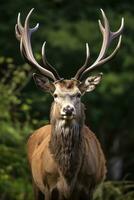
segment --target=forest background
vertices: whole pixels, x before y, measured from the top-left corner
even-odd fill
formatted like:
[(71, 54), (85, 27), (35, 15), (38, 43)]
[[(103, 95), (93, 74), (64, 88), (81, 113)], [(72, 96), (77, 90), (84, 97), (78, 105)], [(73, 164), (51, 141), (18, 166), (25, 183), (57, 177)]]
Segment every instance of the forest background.
[[(102, 37), (98, 25), (98, 21), (101, 17), (100, 8), (103, 8), (109, 20), (111, 29), (114, 32), (120, 25), (121, 17), (125, 17), (125, 25), (121, 47), (119, 52), (113, 60), (97, 69), (94, 73), (103, 72), (103, 80), (96, 90), (82, 98), (82, 100), (86, 106), (86, 123), (96, 134), (100, 141), (106, 156), (108, 171), (106, 182), (97, 190), (94, 198), (97, 200), (111, 200), (109, 199), (118, 200), (134, 200), (134, 116), (134, 61), (133, 57), (134, 53), (134, 1), (98, 0), (39, 0), (6, 0), (8, 1), (1, 0), (0, 9), (0, 200), (33, 200), (33, 195), (31, 185), (31, 178), (26, 153), (26, 143), (29, 136), (33, 131), (45, 124), (49, 123), (49, 114), (51, 103), (53, 99), (50, 95), (37, 89), (32, 78), (32, 74), (36, 70), (30, 66), (21, 58), (19, 50), (19, 44), (15, 38), (14, 27), (15, 26), (18, 12), (21, 12), (22, 22), (31, 8), (35, 8), (31, 18), (31, 26), (39, 22), (40, 26), (38, 31), (32, 36), (32, 44), (36, 58), (40, 62), (41, 58), (40, 54), (43, 41), (47, 41), (47, 56), (49, 61), (58, 71), (62, 77), (69, 78), (73, 76), (78, 68), (84, 63), (85, 57), (85, 43), (88, 42), (91, 52), (91, 64), (97, 57), (101, 47)], [(111, 49), (117, 44), (114, 43)]]

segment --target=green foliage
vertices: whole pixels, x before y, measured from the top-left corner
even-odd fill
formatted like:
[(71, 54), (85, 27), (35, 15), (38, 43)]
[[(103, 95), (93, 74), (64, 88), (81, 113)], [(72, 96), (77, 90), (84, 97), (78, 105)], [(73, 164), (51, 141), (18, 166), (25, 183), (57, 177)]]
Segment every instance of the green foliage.
[[(35, 71), (29, 65), (25, 64), (20, 55), (19, 50), (19, 45), (14, 35), (14, 26), (16, 22), (17, 13), (21, 12), (22, 23), (30, 8), (35, 7), (33, 14), (30, 21), (31, 25), (40, 22), (40, 27), (38, 32), (33, 34), (32, 41), (36, 57), (40, 62), (41, 58), (39, 53), (44, 40), (47, 40), (47, 57), (59, 72), (62, 77), (69, 78), (73, 76), (78, 68), (84, 63), (85, 47), (85, 42), (88, 42), (91, 50), (91, 64), (95, 60), (100, 50), (102, 37), (98, 27), (97, 20), (101, 17), (99, 13), (99, 8), (102, 7), (105, 11), (109, 19), (112, 30), (116, 30), (120, 22), (121, 16), (125, 17), (125, 26), (122, 45), (119, 53), (113, 61), (97, 70), (104, 72), (104, 77), (101, 84), (96, 91), (84, 96), (83, 101), (87, 107), (86, 114), (87, 117), (86, 122), (97, 135), (100, 140), (107, 158), (108, 172), (108, 177), (114, 179), (112, 172), (118, 170), (112, 168), (111, 161), (115, 158), (122, 161), (122, 167), (118, 169), (120, 174), (119, 178), (125, 177), (130, 180), (134, 180), (134, 173), (133, 171), (134, 161), (133, 157), (134, 153), (133, 143), (134, 139), (134, 125), (133, 121), (134, 101), (134, 61), (133, 57), (134, 51), (133, 39), (134, 31), (133, 23), (134, 19), (133, 1), (126, 1), (128, 2), (109, 0), (92, 1), (84, 0), (75, 1), (55, 0), (24, 0), (4, 1), (2, 0), (0, 8), (0, 19), (1, 23), (0, 30), (0, 108), (0, 199), (5, 200), (22, 200), (26, 199), (29, 200), (33, 199), (31, 187), (31, 183), (30, 174), (26, 157), (26, 143), (28, 136), (31, 132), (49, 121), (49, 112), (52, 100), (49, 94), (44, 94), (36, 89), (34, 83), (31, 79), (31, 71)], [(111, 182), (107, 181), (96, 191), (95, 200), (134, 200), (133, 183), (127, 182)]]
[(102, 184), (98, 187), (94, 196), (94, 200), (132, 200), (134, 197), (134, 182), (123, 181), (121, 182), (112, 182), (108, 181)]
[(0, 90), (0, 110), (1, 110), (0, 114), (0, 118), (3, 119), (9, 119), (11, 116), (11, 108), (20, 104), (21, 102), (20, 98), (19, 100), (19, 95), (21, 91), (31, 76), (29, 75), (28, 74), (29, 78), (28, 77), (26, 81), (26, 77), (30, 68), (28, 65), (23, 65), (22, 68), (19, 66), (16, 68), (12, 58), (8, 58), (0, 57), (0, 72), (2, 79), (1, 77)]
[(29, 182), (28, 169), (28, 164), (26, 161), (26, 152), (24, 146), (25, 141), (28, 134), (32, 131), (32, 127), (27, 123), (27, 118), (25, 117), (22, 125), (19, 121), (20, 116), (24, 111), (26, 116), (28, 115), (29, 105), (24, 102), (20, 99), (20, 95), (23, 88), (28, 81), (30, 77), (29, 72), (29, 66), (21, 66), (16, 68), (12, 59), (8, 58), (1, 57), (0, 60), (1, 73), (0, 92), (0, 134), (0, 193), (0, 199), (21, 200), (26, 199), (32, 199), (31, 186), (30, 184), (26, 184)]

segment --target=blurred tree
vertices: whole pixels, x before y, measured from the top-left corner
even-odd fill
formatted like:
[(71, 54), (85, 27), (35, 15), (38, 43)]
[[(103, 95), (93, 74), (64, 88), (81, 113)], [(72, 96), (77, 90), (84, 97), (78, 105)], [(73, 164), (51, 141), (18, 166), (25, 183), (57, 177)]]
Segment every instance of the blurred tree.
[[(0, 13), (0, 71), (0, 123), (1, 127), (0, 132), (0, 183), (1, 199), (15, 199), (20, 200), (25, 199), (25, 194), (31, 194), (30, 186), (25, 187), (27, 181), (29, 181), (28, 170), (25, 157), (26, 158), (24, 147), (26, 143), (26, 139), (32, 131), (49, 121), (49, 112), (52, 99), (48, 94), (44, 94), (35, 87), (29, 71), (35, 71), (22, 61), (19, 51), (19, 46), (14, 34), (14, 26), (16, 22), (17, 13), (21, 12), (22, 23), (30, 9), (34, 6), (35, 10), (30, 20), (31, 26), (40, 21), (40, 29), (32, 36), (33, 49), (38, 60), (42, 59), (39, 54), (43, 40), (47, 40), (47, 55), (48, 59), (57, 69), (62, 77), (69, 78), (73, 76), (78, 68), (83, 64), (85, 57), (85, 43), (88, 42), (91, 50), (91, 63), (94, 61), (98, 54), (101, 44), (102, 39), (97, 22), (98, 18), (101, 18), (99, 11), (100, 7), (104, 9), (113, 31), (118, 28), (122, 15), (125, 19), (125, 26), (122, 45), (120, 51), (114, 60), (97, 70), (104, 72), (104, 78), (101, 85), (92, 93), (83, 98), (86, 106), (87, 123), (100, 139), (106, 155), (108, 163), (108, 178), (113, 179), (125, 179), (134, 180), (134, 174), (133, 170), (134, 162), (133, 156), (134, 152), (133, 142), (134, 138), (133, 130), (134, 130), (133, 116), (134, 106), (134, 83), (134, 61), (133, 57), (134, 49), (133, 41), (134, 29), (133, 23), (134, 19), (134, 12), (133, 1), (116, 1), (112, 0), (108, 1), (104, 0), (96, 1), (81, 0), (77, 1), (53, 0), (23, 0), (5, 1), (1, 0)], [(112, 187), (114, 192), (117, 186), (111, 184), (108, 190)], [(123, 193), (119, 190), (119, 195)], [(123, 200), (123, 196), (118, 198)], [(26, 197), (30, 200), (31, 196)], [(113, 198), (107, 196), (107, 199)], [(21, 187), (19, 189), (18, 183)]]

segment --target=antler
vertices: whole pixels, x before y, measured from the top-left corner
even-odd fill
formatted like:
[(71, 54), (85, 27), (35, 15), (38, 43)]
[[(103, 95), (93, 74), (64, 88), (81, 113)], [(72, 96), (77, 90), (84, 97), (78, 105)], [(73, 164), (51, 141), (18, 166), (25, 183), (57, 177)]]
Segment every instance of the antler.
[[(29, 64), (34, 66), (44, 75), (50, 78), (54, 81), (60, 80), (60, 77), (57, 72), (48, 62), (46, 58), (45, 50), (45, 46), (46, 42), (45, 41), (42, 47), (42, 59), (44, 67), (43, 67), (36, 61), (34, 56), (33, 53), (31, 45), (31, 37), (32, 33), (36, 31), (38, 29), (39, 25), (38, 23), (34, 28), (29, 28), (29, 19), (34, 9), (31, 9), (27, 16), (23, 27), (20, 20), (20, 12), (18, 15), (17, 23), (15, 27), (16, 37), (20, 42), (20, 50), (22, 55), (26, 60)], [(48, 70), (44, 68), (48, 68), (50, 70)]]
[[(121, 25), (117, 32), (111, 32), (109, 27), (109, 23), (107, 18), (103, 10), (101, 9), (102, 16), (103, 18), (104, 24), (103, 26), (100, 20), (98, 21), (101, 32), (103, 36), (103, 40), (101, 49), (98, 57), (94, 63), (90, 66), (89, 65), (89, 57), (90, 59), (89, 52), (89, 48), (87, 42), (86, 45), (86, 59), (84, 64), (77, 72), (74, 78), (75, 79), (79, 80), (81, 79), (83, 75), (92, 70), (96, 67), (105, 63), (111, 59), (112, 59), (114, 55), (116, 55), (117, 52), (120, 46), (122, 37), (121, 33), (122, 33), (124, 26), (124, 18), (122, 18), (121, 23)], [(118, 37), (119, 36), (120, 36), (116, 47), (114, 51), (107, 57), (105, 57), (105, 55), (109, 46), (110, 46), (112, 40)]]

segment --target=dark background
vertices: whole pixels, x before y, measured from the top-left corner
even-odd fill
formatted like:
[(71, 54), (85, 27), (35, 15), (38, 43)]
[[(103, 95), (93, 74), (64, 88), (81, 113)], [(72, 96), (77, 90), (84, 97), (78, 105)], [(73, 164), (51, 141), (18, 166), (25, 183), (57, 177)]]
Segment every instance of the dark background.
[[(1, 0), (0, 11), (0, 199), (17, 200), (21, 200), (25, 199), (29, 200), (33, 199), (31, 189), (30, 174), (26, 157), (26, 142), (29, 135), (36, 129), (49, 122), (49, 112), (52, 100), (49, 94), (39, 91), (36, 87), (32, 78), (32, 73), (35, 69), (27, 65), (20, 55), (19, 48), (19, 44), (15, 38), (14, 29), (16, 22), (18, 12), (21, 12), (22, 23), (30, 9), (34, 7), (35, 9), (31, 17), (31, 26), (39, 22), (40, 24), (39, 30), (33, 34), (32, 41), (35, 56), (40, 63), (41, 57), (40, 53), (42, 44), (46, 39), (47, 43), (47, 57), (49, 61), (58, 71), (61, 77), (68, 78), (73, 77), (79, 67), (84, 63), (85, 57), (85, 43), (88, 41), (91, 53), (91, 63), (94, 62), (98, 55), (101, 47), (102, 37), (98, 25), (98, 19), (102, 19), (100, 9), (103, 8), (109, 20), (112, 31), (116, 31), (120, 25), (121, 17), (125, 17), (125, 25), (121, 47), (118, 53), (114, 59), (108, 63), (98, 68), (94, 73), (103, 72), (103, 79), (100, 85), (91, 93), (85, 95), (82, 100), (86, 106), (86, 124), (95, 132), (101, 143), (106, 156), (108, 169), (107, 180), (103, 187), (103, 193), (98, 192), (95, 198), (99, 200), (101, 199), (110, 199), (112, 194), (112, 199), (127, 199), (132, 200), (134, 197), (132, 186), (128, 188), (134, 179), (134, 116), (134, 61), (133, 57), (134, 53), (134, 1), (122, 1), (108, 0), (110, 1), (102, 0), (65, 0), (23, 0), (5, 1)], [(111, 47), (110, 53), (118, 41), (115, 41)]]

